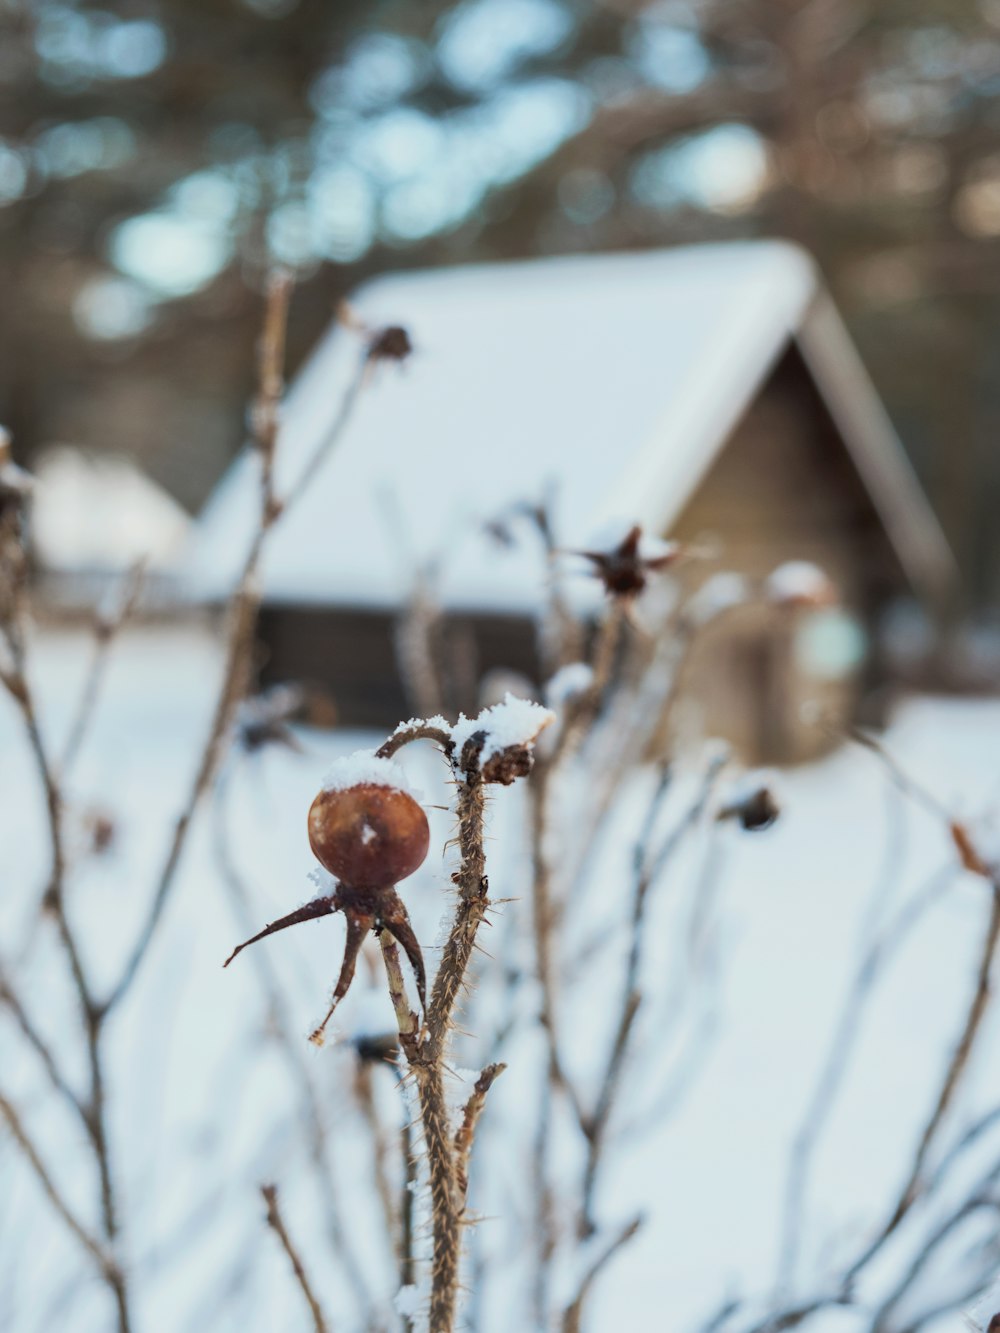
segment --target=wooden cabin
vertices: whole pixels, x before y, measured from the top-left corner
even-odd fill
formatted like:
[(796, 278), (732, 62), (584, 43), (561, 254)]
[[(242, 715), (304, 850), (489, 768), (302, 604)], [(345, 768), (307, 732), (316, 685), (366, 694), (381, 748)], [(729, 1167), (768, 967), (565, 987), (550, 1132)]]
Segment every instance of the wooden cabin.
[[(758, 583), (783, 561), (814, 561), (840, 590), (839, 605), (787, 614), (761, 602), (707, 628), (689, 664), (689, 727), (731, 740), (751, 763), (810, 758), (828, 744), (826, 734), (803, 721), (803, 705), (813, 700), (847, 719), (882, 690), (876, 631), (881, 614), (895, 597), (914, 594), (933, 606), (950, 596), (956, 575), (950, 552), (878, 399), (807, 255), (783, 242), (752, 242), (449, 269), (390, 276), (365, 285), (351, 303), (369, 328), (405, 325), (416, 349), (406, 364), (378, 366), (347, 430), (307, 492), (274, 532), (262, 566), (264, 679), (312, 681), (332, 692), (342, 724), (385, 729), (413, 710), (397, 665), (397, 627), (418, 588), (429, 580), (444, 616), (442, 629), (469, 681), (494, 668), (537, 676), (536, 621), (544, 601), (545, 568), (538, 543), (526, 529), (509, 548), (497, 543), (494, 520), (546, 499), (561, 546), (584, 548), (611, 524), (631, 524), (714, 553), (692, 577), (727, 568)], [(357, 334), (333, 326), (288, 395), (279, 452), (279, 492), (329, 433), (360, 356)], [(257, 462), (248, 452), (230, 467), (199, 523), (190, 561), (190, 588), (200, 602), (222, 602), (230, 590), (254, 526)], [(581, 579), (573, 596), (593, 609), (593, 590)], [(477, 704), (459, 682), (455, 707)]]

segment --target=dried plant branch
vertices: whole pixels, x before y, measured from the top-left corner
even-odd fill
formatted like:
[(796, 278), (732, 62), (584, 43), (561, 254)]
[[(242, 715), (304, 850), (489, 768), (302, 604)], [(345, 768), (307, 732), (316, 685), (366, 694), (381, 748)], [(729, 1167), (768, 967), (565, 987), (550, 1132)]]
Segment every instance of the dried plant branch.
[(912, 931), (953, 880), (955, 869), (950, 863), (934, 873), (923, 888), (902, 907), (888, 925), (872, 942), (862, 958), (832, 1036), (825, 1060), (791, 1149), (785, 1195), (777, 1290), (785, 1290), (794, 1277), (798, 1254), (798, 1243), (802, 1228), (802, 1214), (809, 1178), (811, 1163), (833, 1108), (862, 1028), (864, 1013), (878, 979), (887, 964), (900, 950)]
[(990, 1194), (987, 1188), (995, 1179), (998, 1168), (994, 1168), (990, 1178), (978, 1183), (974, 1191), (937, 1226), (910, 1262), (899, 1281), (874, 1313), (871, 1324), (871, 1333), (886, 1333), (891, 1326), (890, 1317), (932, 1260), (939, 1249), (968, 1218), (982, 1211), (1000, 1213), (1000, 1202)]
[(603, 1270), (623, 1247), (633, 1238), (640, 1228), (643, 1220), (641, 1216), (637, 1216), (624, 1227), (599, 1254), (587, 1270), (571, 1303), (564, 1311), (561, 1322), (561, 1333), (580, 1333), (584, 1305), (594, 1284)]
[(307, 459), (297, 479), (288, 492), (284, 501), (284, 508), (287, 509), (298, 502), (311, 486), (332, 450), (342, 437), (351, 419), (363, 390), (370, 382), (370, 360), (367, 353), (362, 356), (343, 396), (336, 416)]
[(426, 1024), (422, 1032), (407, 997), (395, 944), (382, 931), (382, 946), (390, 992), (399, 1027), (401, 1047), (415, 1079), (427, 1157), (432, 1209), (432, 1278), (429, 1320), (436, 1333), (451, 1333), (456, 1314), (465, 1192), (459, 1188), (456, 1146), (445, 1094), (446, 1059), (456, 1003), (464, 985), (478, 930), (489, 906), (484, 839), (485, 785), (479, 762), (484, 733), (473, 734), (456, 757), (450, 733), (433, 723), (416, 723), (399, 729), (377, 753), (388, 758), (406, 743), (427, 738), (442, 746), (457, 782), (456, 810), (460, 864), (454, 878), (459, 895), (456, 911), (442, 954), (426, 1008)]
[(468, 1191), (468, 1165), (476, 1127), (484, 1109), (487, 1095), (495, 1080), (503, 1073), (507, 1066), (502, 1063), (493, 1063), (484, 1068), (477, 1079), (472, 1093), (466, 1102), (461, 1123), (456, 1133), (454, 1149), (455, 1153), (457, 1186), (462, 1202), (466, 1199)]
[(624, 1067), (634, 1023), (642, 1002), (639, 986), (642, 968), (646, 909), (650, 890), (658, 881), (686, 835), (699, 824), (726, 760), (722, 755), (710, 762), (697, 794), (678, 824), (655, 855), (651, 855), (648, 844), (664, 799), (669, 789), (671, 773), (668, 765), (663, 765), (649, 805), (642, 833), (634, 855), (634, 882), (630, 928), (630, 941), (618, 1018), (593, 1114), (586, 1120), (587, 1154), (582, 1193), (580, 1235), (586, 1237), (594, 1232), (593, 1201), (609, 1123)]
[(287, 1230), (279, 1208), (277, 1187), (273, 1184), (261, 1186), (261, 1193), (266, 1206), (266, 1220), (268, 1225), (275, 1233), (291, 1265), (295, 1278), (309, 1309), (313, 1322), (315, 1333), (329, 1333), (329, 1326), (307, 1276), (300, 1256)]
[[(298, 1032), (284, 1002), (276, 974), (266, 951), (253, 951), (251, 955), (265, 1001), (269, 1031), (273, 1034), (288, 1068), (299, 1089), (308, 1129), (308, 1151), (315, 1170), (315, 1180), (322, 1199), (326, 1225), (332, 1251), (337, 1257), (361, 1309), (370, 1317), (373, 1306), (372, 1296), (361, 1268), (354, 1255), (352, 1241), (342, 1217), (342, 1209), (335, 1185), (331, 1158), (332, 1150), (321, 1098), (309, 1064), (303, 1057)], [(228, 782), (220, 778), (215, 790), (213, 848), (223, 883), (229, 892), (236, 914), (247, 932), (252, 929), (248, 887), (237, 864), (226, 818), (226, 800)]]
[(258, 525), (242, 568), (231, 603), (224, 670), (210, 728), (189, 794), (178, 820), (146, 917), (118, 981), (103, 1005), (103, 1011), (113, 1010), (130, 988), (150, 946), (175, 881), (191, 824), (226, 752), (237, 707), (246, 694), (253, 667), (253, 647), (261, 596), (257, 573), (265, 545), (274, 526), (298, 502), (347, 429), (367, 376), (370, 351), (346, 391), (336, 418), (284, 498), (277, 497), (274, 482), (274, 461), (277, 447), (287, 313), (291, 290), (291, 276), (283, 272), (274, 275), (269, 286), (259, 361), (258, 391), (252, 416), (255, 443), (261, 459), (261, 502)]
[(416, 577), (411, 595), (395, 626), (394, 637), (395, 655), (411, 706), (424, 718), (443, 714), (445, 693), (439, 659), (440, 640), (443, 622), (441, 607), (432, 594), (429, 573), (421, 570)]
[(882, 764), (894, 784), (907, 796), (937, 818), (944, 818), (950, 825), (951, 817), (942, 802), (932, 793), (912, 778), (882, 744), (873, 736), (857, 727), (848, 727), (845, 731), (845, 735), (856, 744), (874, 754)]
[(126, 1329), (130, 1326), (124, 1277), (115, 1260), (102, 1243), (78, 1219), (67, 1203), (27, 1132), (18, 1112), (6, 1096), (0, 1094), (0, 1113), (6, 1121), (11, 1133), (24, 1157), (31, 1167), (42, 1189), (56, 1213), (91, 1257), (116, 1298), (119, 1328)]
[(922, 1133), (905, 1183), (889, 1220), (861, 1256), (854, 1262), (845, 1275), (845, 1286), (849, 1291), (856, 1279), (894, 1233), (920, 1195), (923, 1185), (923, 1173), (928, 1156), (968, 1065), (991, 998), (990, 978), (1000, 942), (1000, 886), (993, 885), (988, 922), (981, 946), (975, 987), (959, 1040), (948, 1063), (933, 1109)]
[(123, 578), (114, 606), (107, 613), (99, 613), (95, 616), (93, 630), (93, 651), (90, 666), (65, 743), (59, 764), (60, 779), (64, 782), (72, 769), (80, 752), (97, 705), (110, 661), (111, 650), (117, 637), (136, 610), (145, 584), (147, 563), (138, 560)]
[(398, 1250), (399, 1223), (394, 1192), (391, 1184), (389, 1163), (390, 1153), (389, 1141), (380, 1118), (374, 1094), (372, 1061), (361, 1056), (357, 1063), (354, 1081), (355, 1097), (367, 1125), (371, 1149), (372, 1177), (382, 1213), (385, 1235), (393, 1249)]
[[(63, 825), (63, 796), (59, 779), (40, 728), (35, 701), (27, 669), (27, 652), (23, 626), (24, 600), (20, 595), (4, 603), (4, 617), (0, 625), (11, 662), (4, 681), (18, 706), (44, 794), (50, 850), (50, 873), (43, 904), (54, 918), (79, 1003), (85, 1041), (89, 1087), (79, 1111), (94, 1153), (98, 1178), (103, 1229), (106, 1242), (113, 1243), (119, 1229), (106, 1124), (103, 1060), (101, 1049), (102, 1014), (94, 995), (74, 929), (68, 914), (65, 897), (66, 860)], [(113, 1274), (103, 1270), (117, 1304), (120, 1333), (128, 1333), (130, 1326), (126, 1281), (121, 1269), (115, 1268)], [(58, 1077), (54, 1059), (43, 1057), (38, 1035), (21, 1005), (22, 1030), (42, 1058), (50, 1075)]]
[(10, 1011), (27, 1043), (36, 1053), (52, 1085), (72, 1108), (86, 1126), (89, 1120), (88, 1112), (81, 1098), (64, 1077), (52, 1050), (32, 1021), (21, 1000), (4, 971), (0, 968), (0, 1000)]
[(382, 758), (391, 758), (406, 745), (421, 740), (429, 740), (439, 745), (447, 756), (451, 757), (453, 745), (450, 733), (444, 728), (443, 719), (436, 719), (443, 724), (438, 726), (433, 718), (431, 721), (417, 720), (399, 727), (390, 738), (379, 747), (377, 755)]

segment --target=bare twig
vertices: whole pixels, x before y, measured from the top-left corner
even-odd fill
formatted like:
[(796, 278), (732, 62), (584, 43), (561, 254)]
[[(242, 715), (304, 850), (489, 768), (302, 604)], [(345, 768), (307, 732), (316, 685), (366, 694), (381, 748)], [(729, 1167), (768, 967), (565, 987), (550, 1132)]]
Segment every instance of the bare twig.
[(477, 1123), (483, 1111), (488, 1093), (494, 1082), (507, 1067), (504, 1063), (495, 1063), (487, 1066), (482, 1070), (465, 1105), (462, 1121), (455, 1135), (455, 1153), (457, 1185), (460, 1197), (464, 1204), (468, 1191), (468, 1164)]
[(850, 1267), (845, 1276), (845, 1286), (848, 1291), (857, 1277), (881, 1249), (907, 1215), (920, 1194), (924, 1184), (923, 1175), (928, 1156), (968, 1065), (985, 1017), (991, 996), (990, 977), (1000, 941), (1000, 886), (992, 885), (989, 917), (981, 947), (975, 987), (959, 1040), (950, 1059), (932, 1111), (922, 1133), (905, 1183), (889, 1220), (868, 1247)]
[(654, 855), (650, 854), (648, 845), (672, 776), (668, 766), (663, 766), (651, 800), (634, 858), (635, 875), (630, 928), (630, 942), (618, 1019), (600, 1086), (594, 1112), (586, 1121), (587, 1157), (583, 1181), (580, 1234), (587, 1237), (594, 1232), (593, 1202), (608, 1126), (624, 1067), (634, 1023), (642, 1001), (639, 985), (642, 967), (645, 917), (649, 891), (658, 881), (688, 832), (698, 826), (726, 759), (720, 756), (710, 763), (697, 794), (677, 826)]
[(120, 1326), (128, 1327), (128, 1313), (124, 1279), (120, 1269), (107, 1249), (79, 1220), (70, 1208), (24, 1127), (23, 1121), (13, 1105), (4, 1095), (0, 1094), (0, 1111), (23, 1155), (31, 1167), (43, 1191), (57, 1214), (94, 1261), (104, 1279), (115, 1294)]
[(136, 609), (145, 583), (146, 563), (140, 560), (125, 575), (114, 606), (106, 613), (95, 615), (93, 651), (89, 671), (79, 698), (75, 715), (70, 727), (59, 765), (60, 778), (64, 782), (75, 764), (97, 705), (106, 674), (114, 641)]
[[(360, 1307), (370, 1313), (373, 1301), (362, 1271), (353, 1253), (352, 1239), (344, 1223), (334, 1178), (331, 1146), (321, 1095), (315, 1084), (310, 1064), (303, 1057), (298, 1032), (283, 1000), (281, 988), (267, 951), (254, 950), (250, 955), (258, 976), (267, 1008), (268, 1026), (275, 1038), (287, 1066), (299, 1089), (308, 1129), (308, 1146), (323, 1204), (327, 1231), (333, 1253), (337, 1256)], [(252, 929), (248, 887), (235, 858), (226, 818), (226, 797), (228, 785), (223, 776), (216, 786), (214, 806), (214, 849), (222, 880), (229, 892), (237, 915), (247, 932)]]
[(89, 1116), (82, 1100), (65, 1078), (51, 1048), (36, 1027), (6, 974), (0, 968), (0, 1001), (8, 1008), (27, 1042), (36, 1053), (52, 1085), (73, 1109), (86, 1126)]
[(586, 1300), (594, 1284), (603, 1270), (619, 1251), (635, 1236), (642, 1224), (642, 1216), (637, 1216), (624, 1227), (602, 1250), (587, 1270), (572, 1301), (563, 1314), (561, 1324), (562, 1333), (580, 1333), (583, 1311)]
[(274, 484), (274, 462), (277, 449), (285, 328), (292, 281), (286, 273), (278, 273), (270, 284), (259, 362), (258, 392), (252, 417), (254, 440), (261, 458), (261, 502), (258, 526), (243, 565), (231, 604), (225, 666), (212, 720), (189, 796), (178, 819), (146, 918), (118, 981), (102, 1007), (105, 1012), (114, 1008), (128, 991), (148, 951), (172, 889), (193, 819), (215, 776), (228, 745), (236, 709), (248, 690), (253, 664), (253, 647), (261, 596), (257, 573), (265, 544), (275, 524), (297, 503), (346, 431), (367, 378), (367, 355), (344, 395), (337, 416), (284, 498), (277, 497)]
[(899, 951), (911, 932), (952, 881), (955, 871), (950, 863), (934, 874), (923, 889), (912, 897), (873, 941), (863, 956), (833, 1033), (825, 1060), (790, 1153), (779, 1264), (778, 1291), (784, 1290), (794, 1278), (802, 1223), (802, 1211), (807, 1189), (811, 1162), (833, 1108), (860, 1032), (865, 1009), (879, 976), (891, 958)]
[(483, 734), (473, 735), (457, 756), (449, 733), (434, 720), (402, 727), (377, 753), (386, 758), (406, 743), (430, 738), (444, 749), (457, 783), (456, 811), (461, 865), (454, 877), (458, 892), (458, 903), (426, 1008), (426, 1026), (422, 1034), (417, 1027), (418, 1020), (408, 1000), (395, 946), (382, 931), (383, 956), (400, 1034), (400, 1044), (416, 1082), (427, 1157), (432, 1209), (433, 1252), (429, 1325), (438, 1333), (449, 1333), (453, 1329), (457, 1303), (464, 1195), (459, 1186), (457, 1152), (444, 1089), (447, 1053), (456, 1004), (465, 982), (477, 934), (489, 905), (484, 842), (485, 786), (479, 763)]
[(287, 1230), (280, 1211), (278, 1201), (277, 1186), (272, 1185), (261, 1185), (261, 1193), (266, 1206), (266, 1222), (275, 1233), (290, 1262), (295, 1278), (306, 1302), (312, 1317), (315, 1333), (329, 1333), (329, 1326), (307, 1276), (300, 1256)]

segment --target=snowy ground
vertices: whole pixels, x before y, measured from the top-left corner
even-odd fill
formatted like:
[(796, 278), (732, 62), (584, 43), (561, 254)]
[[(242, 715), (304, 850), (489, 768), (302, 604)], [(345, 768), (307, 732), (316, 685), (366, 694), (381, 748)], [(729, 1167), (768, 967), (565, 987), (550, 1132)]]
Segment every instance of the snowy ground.
[[(729, 1294), (766, 1293), (773, 1282), (789, 1143), (801, 1123), (863, 940), (952, 858), (941, 827), (892, 788), (870, 754), (848, 751), (783, 779), (786, 815), (770, 833), (751, 838), (729, 828), (701, 831), (658, 889), (650, 922), (645, 1008), (600, 1214), (609, 1226), (643, 1210), (647, 1222), (594, 1289), (590, 1330), (696, 1328)], [(337, 1329), (350, 1328), (352, 1285), (331, 1254), (328, 1216), (305, 1143), (299, 1087), (265, 1025), (258, 974), (248, 954), (225, 973), (219, 964), (244, 931), (232, 909), (210, 814), (198, 824), (166, 922), (131, 1001), (111, 1030), (113, 1131), (137, 1288), (139, 1333), (261, 1333), (309, 1328), (262, 1214), (257, 1185), (274, 1179)], [(882, 1219), (903, 1176), (969, 997), (975, 950), (987, 907), (983, 882), (957, 872), (881, 980), (860, 1046), (817, 1157), (803, 1237), (802, 1288), (810, 1292)], [(80, 855), (71, 902), (97, 973), (112, 977), (163, 853), (207, 716), (220, 661), (207, 633), (165, 628), (128, 635), (120, 645), (73, 787), (79, 810), (99, 805), (116, 819), (117, 839), (102, 857)], [(391, 1311), (392, 1296), (351, 1084), (356, 1062), (345, 1040), (315, 1052), (304, 1038), (322, 1012), (343, 935), (341, 923), (325, 920), (265, 943), (331, 1131), (340, 1223), (363, 1275)], [(328, 760), (371, 739), (303, 733), (304, 754), (277, 749), (244, 759), (225, 784), (231, 849), (250, 887), (256, 927), (311, 895), (304, 815)], [(0, 1328), (15, 1333), (106, 1329), (105, 1296), (44, 1204), (10, 1142), (0, 1136)], [(3, 849), (2, 956), (16, 961), (31, 944), (25, 995), (54, 1045), (72, 1057), (76, 1022), (58, 948), (31, 912), (47, 871), (43, 813), (12, 708), (0, 704), (0, 845)], [(979, 818), (1000, 805), (1000, 703), (916, 699), (901, 708), (888, 740), (901, 761), (959, 815)], [(25, 1110), (53, 1168), (82, 1213), (92, 1209), (94, 1189), (75, 1125), (50, 1103), (42, 1075), (6, 1019), (0, 1020), (0, 1086)], [(530, 1038), (513, 1039), (482, 1130), (490, 1166), (479, 1183), (479, 1208), (495, 1219), (509, 1191), (506, 1178), (528, 1169), (519, 1125), (538, 1057)], [(621, 935), (621, 884), (649, 781), (639, 776), (568, 928), (567, 952), (606, 935), (613, 960)], [(49, 734), (63, 736), (88, 658), (78, 634), (46, 632), (37, 645), (36, 666)], [(500, 792), (491, 819), (493, 896), (516, 899), (525, 893), (524, 852), (517, 844), (518, 792)], [(605, 968), (589, 955), (569, 982), (579, 1016), (570, 1060), (584, 1085), (602, 1027)], [(950, 1142), (975, 1113), (1000, 1104), (1000, 1011), (994, 1014), (948, 1133)], [(434, 854), (405, 892), (420, 937), (433, 960), (450, 864)], [(695, 988), (681, 988), (691, 913), (709, 876), (720, 907), (707, 972)], [(340, 1036), (392, 1024), (375, 972), (362, 976), (338, 1015)], [(977, 1242), (996, 1242), (994, 1224), (961, 1238), (944, 1271), (932, 1271), (918, 1308), (962, 1288), (960, 1268)], [(488, 941), (497, 969), (518, 943), (528, 905), (511, 901)], [(426, 753), (405, 760), (430, 803), (448, 800), (438, 759)], [(478, 1243), (507, 1267), (513, 1262), (503, 1221), (484, 1221)], [(816, 1318), (815, 1333), (850, 1333), (871, 1326), (860, 1313), (840, 1310)], [(489, 1330), (526, 1328), (504, 1303), (480, 1294)], [(896, 1267), (930, 1221), (918, 1211), (886, 1263)], [(376, 1092), (389, 1123), (399, 1108), (391, 1074), (380, 1070)], [(448, 814), (431, 812), (436, 847), (450, 835)], [(469, 1041), (458, 1054), (471, 1067), (483, 1054)], [(481, 1013), (496, 1003), (484, 981)], [(927, 1328), (960, 1328), (955, 1315)]]

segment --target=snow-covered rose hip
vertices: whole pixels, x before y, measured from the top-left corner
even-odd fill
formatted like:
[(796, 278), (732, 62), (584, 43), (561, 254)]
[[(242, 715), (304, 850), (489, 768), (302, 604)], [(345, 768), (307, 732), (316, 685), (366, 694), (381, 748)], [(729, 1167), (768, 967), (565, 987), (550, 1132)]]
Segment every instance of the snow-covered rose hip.
[(405, 907), (394, 886), (415, 872), (426, 858), (429, 845), (429, 828), (425, 813), (407, 787), (404, 771), (393, 760), (359, 751), (333, 765), (310, 808), (307, 823), (309, 842), (318, 860), (338, 881), (334, 892), (320, 896), (270, 925), (233, 951), (226, 965), (246, 946), (290, 926), (339, 911), (345, 915), (347, 929), (343, 961), (328, 1013), (312, 1036), (319, 1043), (326, 1024), (350, 986), (361, 946), (369, 932), (387, 930), (405, 950), (413, 970), (422, 1004), (425, 997), (425, 971), (422, 954)]
[(363, 781), (347, 788), (322, 789), (314, 801), (308, 814), (308, 835), (312, 851), (323, 866), (344, 884), (356, 888), (374, 888), (397, 883), (413, 874), (427, 857), (430, 836), (427, 818), (419, 803), (406, 790)]

